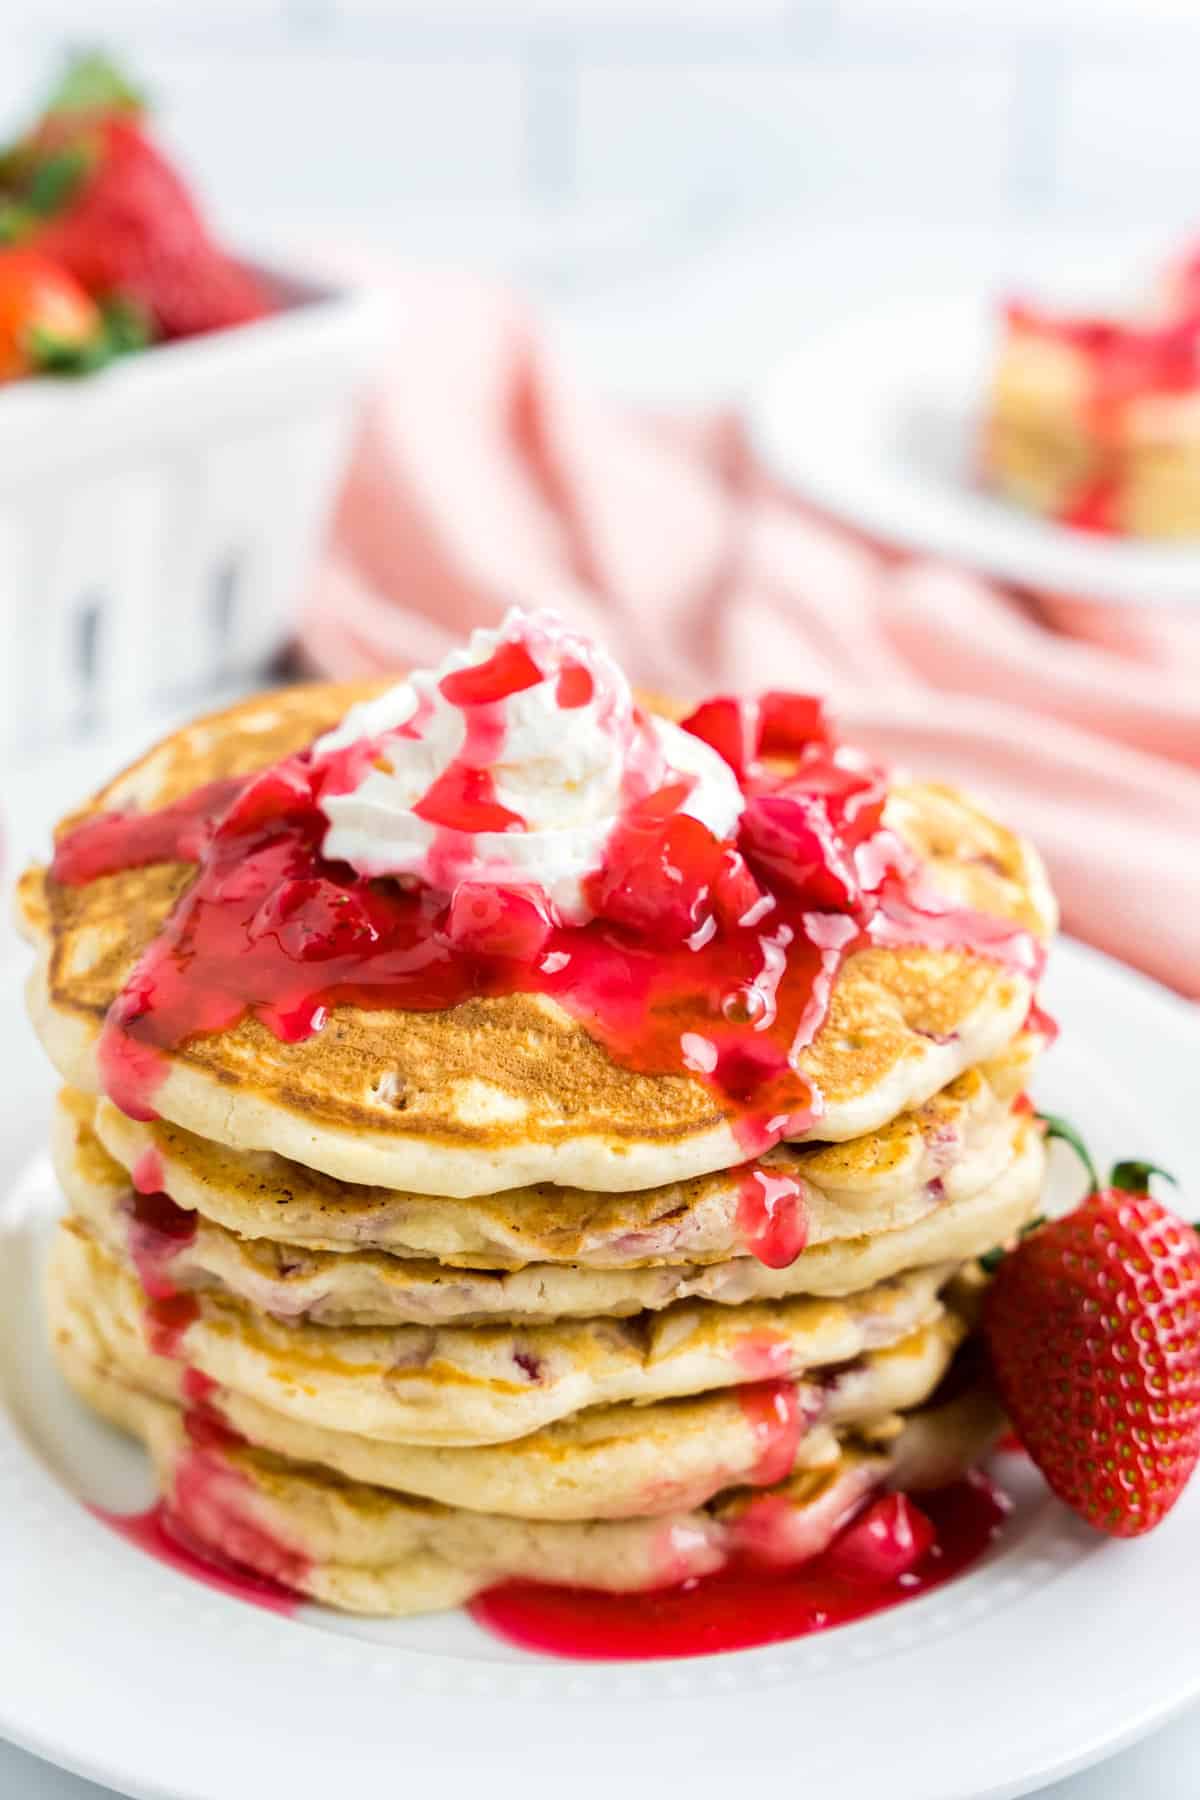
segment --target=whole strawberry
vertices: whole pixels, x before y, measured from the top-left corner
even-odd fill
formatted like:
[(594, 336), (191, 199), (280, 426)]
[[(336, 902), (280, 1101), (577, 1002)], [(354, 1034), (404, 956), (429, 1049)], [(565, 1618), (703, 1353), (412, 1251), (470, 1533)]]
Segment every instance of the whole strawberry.
[(0, 233), (7, 241), (33, 247), (62, 266), (102, 305), (116, 301), (139, 315), (149, 336), (174, 338), (248, 322), (271, 311), (272, 301), (259, 277), (226, 255), (213, 237), (186, 183), (150, 133), (140, 96), (103, 58), (85, 57), (72, 65), (37, 124), (0, 157)]
[(984, 1301), (983, 1327), (999, 1395), (1024, 1446), (1055, 1492), (1082, 1517), (1107, 1535), (1135, 1536), (1154, 1528), (1174, 1505), (1200, 1458), (1200, 1239), (1193, 1228), (1148, 1194), (1151, 1165), (1124, 1163), (1114, 1168), (1108, 1188), (1093, 1190), (1073, 1213), (1035, 1227), (1000, 1263)]
[(115, 115), (87, 123), (56, 158), (76, 157), (77, 173), (56, 211), (44, 218), (30, 234), (30, 242), (68, 268), (93, 295), (118, 296), (143, 307), (158, 334), (172, 339), (246, 322), (266, 314), (270, 304), (258, 278), (226, 256), (211, 239), (185, 184), (136, 119)]
[(71, 274), (42, 255), (26, 250), (0, 247), (0, 383), (45, 370), (65, 371), (96, 366), (104, 357), (104, 324), (101, 313)]

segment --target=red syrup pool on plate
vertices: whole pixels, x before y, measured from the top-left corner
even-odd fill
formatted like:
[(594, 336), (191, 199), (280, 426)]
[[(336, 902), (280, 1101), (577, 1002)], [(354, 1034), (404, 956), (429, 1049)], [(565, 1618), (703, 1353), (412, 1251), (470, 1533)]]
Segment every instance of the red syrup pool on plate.
[(144, 1512), (130, 1515), (117, 1514), (91, 1505), (88, 1511), (135, 1548), (173, 1569), (223, 1593), (285, 1616), (293, 1616), (305, 1597), (276, 1580), (220, 1556), (194, 1539), (161, 1499)]
[(839, 1553), (838, 1540), (823, 1554), (793, 1570), (742, 1563), (659, 1592), (629, 1595), (520, 1581), (504, 1583), (485, 1591), (468, 1604), (473, 1619), (487, 1630), (521, 1648), (569, 1658), (593, 1660), (638, 1660), (697, 1656), (780, 1643), (860, 1620), (930, 1592), (966, 1571), (983, 1556), (1001, 1528), (1010, 1508), (1006, 1497), (984, 1475), (975, 1474), (919, 1499), (919, 1510), (932, 1528), (932, 1544), (908, 1572), (889, 1579), (872, 1579)]
[[(617, 828), (600, 878), (602, 913), (581, 926), (552, 923), (530, 894), (500, 892), (491, 921), (427, 885), (369, 878), (323, 857), (322, 793), (346, 791), (366, 764), (387, 753), (363, 741), (324, 758), (294, 755), (235, 789), (224, 783), (154, 815), (113, 815), (87, 822), (60, 840), (51, 873), (70, 886), (150, 859), (199, 858), (198, 872), (111, 1006), (98, 1046), (102, 1079), (109, 1096), (130, 1116), (148, 1120), (171, 1053), (196, 1035), (229, 1029), (250, 1013), (286, 1043), (306, 1039), (323, 1027), (333, 1007), (438, 1011), (478, 997), (538, 992), (562, 1004), (621, 1065), (639, 1073), (689, 1075), (706, 1083), (747, 1159), (818, 1122), (823, 1105), (792, 1060), (820, 1029), (838, 971), (851, 953), (871, 946), (957, 948), (976, 952), (1036, 980), (1045, 954), (1034, 938), (1016, 924), (954, 905), (930, 892), (922, 871), (879, 823), (883, 786), (847, 755), (812, 746), (798, 797), (747, 776), (742, 838), (758, 872), (678, 809), (689, 790), (682, 781), (638, 798)], [(799, 1209), (773, 1208), (766, 1194), (752, 1200), (761, 1217), (743, 1220), (754, 1252), (781, 1267), (802, 1235)], [(499, 755), (496, 672), (483, 664), (461, 704), (474, 710), (466, 728)], [(706, 894), (713, 906), (686, 938), (678, 936), (679, 910)], [(648, 896), (676, 909), (666, 938), (643, 920)], [(437, 859), (456, 866), (438, 826)]]
[(185, 1376), (185, 1386), (193, 1402), (183, 1416), (187, 1438), (173, 1467), (170, 1500), (162, 1498), (140, 1514), (120, 1514), (91, 1505), (88, 1510), (126, 1541), (170, 1567), (228, 1595), (289, 1617), (306, 1598), (299, 1590), (310, 1565), (307, 1558), (275, 1537), (254, 1513), (254, 1490), (247, 1476), (226, 1459), (226, 1451), (244, 1442), (206, 1402), (211, 1385), (201, 1378), (193, 1391)]

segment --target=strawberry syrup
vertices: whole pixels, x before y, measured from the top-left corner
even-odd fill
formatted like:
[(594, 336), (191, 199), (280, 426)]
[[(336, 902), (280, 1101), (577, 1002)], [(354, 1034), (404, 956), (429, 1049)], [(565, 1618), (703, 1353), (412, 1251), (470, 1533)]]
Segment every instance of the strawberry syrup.
[(220, 818), (244, 786), (244, 780), (233, 778), (206, 783), (170, 806), (147, 813), (101, 814), (76, 826), (57, 846), (54, 861), (55, 878), (67, 885), (80, 885), (113, 874), (169, 861), (199, 862)]
[(143, 1330), (148, 1348), (155, 1354), (175, 1360), (182, 1360), (184, 1352), (184, 1339), (189, 1328), (198, 1320), (200, 1313), (198, 1302), (192, 1294), (172, 1292), (168, 1297), (148, 1300), (143, 1315)]
[(791, 1175), (752, 1165), (739, 1176), (736, 1223), (739, 1236), (746, 1250), (766, 1266), (775, 1269), (787, 1268), (799, 1257), (807, 1244), (809, 1220), (801, 1183)]
[(931, 1591), (969, 1569), (992, 1544), (1009, 1510), (1006, 1498), (985, 1476), (974, 1475), (921, 1498), (919, 1510), (932, 1528), (932, 1540), (913, 1566), (900, 1574), (876, 1573), (844, 1553), (842, 1546), (856, 1530), (853, 1522), (828, 1550), (793, 1570), (761, 1566), (744, 1557), (718, 1572), (652, 1593), (624, 1594), (515, 1581), (493, 1586), (468, 1604), (476, 1623), (520, 1648), (576, 1659), (623, 1660), (697, 1656), (778, 1643), (860, 1620)]
[(227, 1595), (285, 1616), (293, 1616), (304, 1597), (282, 1583), (226, 1558), (195, 1538), (174, 1512), (161, 1499), (144, 1512), (125, 1516), (94, 1506), (88, 1508), (92, 1514), (131, 1545), (169, 1567)]
[[(147, 841), (173, 861), (193, 853), (201, 836), (206, 842), (196, 878), (144, 953), (109, 1011), (98, 1048), (102, 1079), (112, 1101), (134, 1118), (154, 1118), (153, 1097), (168, 1068), (165, 1057), (193, 1036), (228, 1029), (251, 1013), (286, 1043), (320, 1031), (334, 1006), (438, 1011), (481, 996), (537, 991), (563, 1004), (625, 1068), (653, 1075), (689, 1073), (707, 1083), (748, 1159), (819, 1121), (823, 1102), (793, 1065), (794, 1052), (811, 1042), (822, 1022), (836, 976), (850, 953), (873, 945), (955, 947), (975, 951), (1036, 979), (1044, 954), (1031, 935), (1010, 923), (948, 904), (924, 889), (919, 874), (886, 873), (854, 913), (814, 911), (796, 896), (775, 892), (768, 907), (683, 941), (659, 943), (601, 917), (578, 926), (546, 923), (531, 956), (481, 955), (460, 947), (445, 933), (445, 898), (434, 888), (366, 878), (320, 854), (327, 822), (319, 806), (321, 791), (337, 773), (301, 754), (244, 784), (218, 822), (196, 809), (167, 809), (150, 832), (142, 815), (101, 819), (77, 828), (89, 834), (84, 857), (72, 832), (59, 845), (51, 874), (68, 885), (143, 857)], [(801, 1234), (801, 1209), (765, 1192), (746, 1202), (745, 1224), (767, 1258), (788, 1257)], [(445, 854), (447, 876), (458, 848)]]
[(771, 1486), (785, 1479), (792, 1473), (800, 1441), (808, 1421), (795, 1383), (790, 1381), (770, 1381), (739, 1388), (737, 1395), (745, 1417), (754, 1435), (759, 1455), (748, 1480), (755, 1486)]
[(135, 1190), (126, 1207), (128, 1249), (142, 1285), (148, 1297), (154, 1301), (168, 1301), (178, 1292), (169, 1267), (179, 1251), (193, 1240), (196, 1230), (196, 1217), (178, 1206), (162, 1191), (143, 1192), (137, 1189), (135, 1172)]
[(168, 1566), (223, 1593), (286, 1616), (293, 1616), (305, 1597), (300, 1589), (309, 1567), (308, 1559), (276, 1538), (242, 1502), (254, 1496), (250, 1480), (225, 1454), (246, 1441), (209, 1404), (215, 1384), (197, 1370), (187, 1369), (182, 1381), (188, 1405), (183, 1417), (187, 1439), (174, 1466), (169, 1497), (162, 1497), (144, 1512), (128, 1515), (89, 1505), (90, 1512), (130, 1544)]
[(223, 1454), (244, 1441), (207, 1404), (207, 1397), (197, 1392), (184, 1420), (188, 1439), (174, 1467), (170, 1494), (140, 1514), (122, 1515), (92, 1505), (88, 1510), (131, 1544), (169, 1566), (224, 1593), (290, 1617), (304, 1598), (299, 1590), (309, 1566), (308, 1559), (280, 1541), (256, 1519), (242, 1502), (254, 1493), (248, 1477)]

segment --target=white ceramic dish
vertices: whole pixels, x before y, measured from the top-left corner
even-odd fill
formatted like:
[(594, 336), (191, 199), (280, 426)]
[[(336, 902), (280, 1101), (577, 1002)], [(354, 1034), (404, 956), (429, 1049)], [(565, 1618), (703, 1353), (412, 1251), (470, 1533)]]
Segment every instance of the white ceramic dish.
[(382, 311), (377, 298), (269, 268), (282, 310), (260, 322), (150, 349), (80, 382), (41, 380), (13, 384), (0, 392), (0, 755), (28, 757), (78, 731), (117, 726), (168, 700), (202, 695), (214, 685), (260, 669), (287, 641), (345, 457), (359, 393), (381, 342)]
[(975, 446), (994, 339), (988, 303), (977, 295), (909, 303), (848, 318), (795, 350), (751, 398), (747, 415), (757, 450), (776, 477), (828, 513), (901, 548), (951, 559), (1029, 588), (1112, 601), (1146, 604), (1200, 604), (1200, 544), (1172, 546), (1104, 538), (1044, 521), (980, 490), (973, 478)]
[[(533, 1658), (490, 1640), (462, 1614), (389, 1624), (347, 1622), (309, 1610), (285, 1620), (209, 1591), (141, 1556), (85, 1513), (80, 1496), (131, 1509), (149, 1497), (141, 1456), (74, 1405), (56, 1379), (42, 1345), (36, 1270), (55, 1202), (41, 1160), (17, 1172), (42, 1134), (52, 1086), (18, 1013), (22, 958), (14, 948), (0, 962), (0, 1016), (4, 1017), (0, 1162), (7, 1160), (0, 1230), (0, 1734), (126, 1793), (172, 1800), (259, 1800), (264, 1792), (320, 1800), (352, 1781), (359, 1791), (537, 1796), (659, 1792), (685, 1781), (694, 1800), (722, 1800), (741, 1783), (836, 1793), (840, 1800), (959, 1800), (1026, 1793), (1127, 1743), (1200, 1694), (1200, 1568), (1192, 1551), (1200, 1521), (1200, 1482), (1158, 1533), (1139, 1544), (1105, 1544), (1074, 1523), (1020, 1463), (1008, 1470), (1020, 1497), (1013, 1523), (991, 1558), (955, 1585), (880, 1618), (791, 1645), (712, 1659), (644, 1665), (580, 1665)], [(1065, 1032), (1038, 1088), (1045, 1103), (1075, 1116), (1102, 1155), (1147, 1154), (1171, 1166), (1200, 1194), (1200, 1155), (1194, 1131), (1199, 1033), (1191, 1009), (1117, 965), (1067, 943), (1058, 951), (1047, 986)]]

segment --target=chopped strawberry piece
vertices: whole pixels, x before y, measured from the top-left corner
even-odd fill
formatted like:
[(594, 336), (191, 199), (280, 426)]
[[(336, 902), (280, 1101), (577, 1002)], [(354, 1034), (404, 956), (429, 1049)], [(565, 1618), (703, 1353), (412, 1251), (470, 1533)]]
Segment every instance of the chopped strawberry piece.
[(220, 827), (222, 836), (259, 830), (274, 819), (283, 819), (312, 808), (312, 772), (309, 765), (298, 758), (289, 758), (276, 764), (252, 780), (234, 801)]
[(854, 750), (843, 746), (828, 754), (816, 749), (806, 753), (794, 775), (785, 783), (785, 791), (797, 790), (822, 797), (834, 827), (842, 841), (853, 847), (879, 829), (887, 796), (887, 779), (884, 771)]
[(739, 851), (727, 847), (722, 851), (712, 889), (713, 910), (720, 924), (727, 929), (754, 924), (775, 904), (758, 883)]
[(248, 928), (251, 940), (272, 936), (286, 953), (303, 961), (317, 961), (360, 954), (378, 941), (379, 934), (358, 894), (324, 879), (315, 877), (285, 881), (265, 899)]
[(831, 747), (835, 740), (833, 727), (823, 697), (783, 691), (768, 691), (759, 701), (760, 727), (758, 752), (765, 757), (798, 755), (813, 744)]
[(854, 853), (878, 831), (886, 798), (886, 779), (882, 771), (851, 751), (839, 749), (829, 753), (813, 745), (803, 754), (796, 769), (780, 783), (751, 792), (742, 816), (740, 842), (750, 867), (767, 875), (771, 886), (794, 895), (818, 910), (855, 911), (865, 890), (874, 891), (892, 863), (889, 844), (881, 847), (890, 853), (866, 858), (860, 874)]
[(671, 782), (645, 796), (626, 812), (623, 823), (630, 830), (643, 831), (668, 822), (680, 811), (695, 786), (694, 777), (687, 776)]
[(802, 900), (810, 908), (821, 911), (849, 911), (857, 907), (863, 895), (848, 850), (839, 842), (824, 798), (800, 791), (782, 791), (751, 796), (742, 814), (740, 844), (750, 867), (765, 874), (771, 887)]
[(558, 706), (564, 710), (575, 710), (589, 703), (593, 697), (595, 685), (591, 672), (582, 664), (568, 660), (561, 668), (556, 687), (556, 698)]
[(681, 722), (683, 729), (700, 738), (717, 751), (740, 779), (748, 773), (757, 758), (759, 746), (759, 710), (756, 703), (731, 696), (718, 696), (704, 702)]
[(470, 955), (512, 958), (531, 963), (540, 955), (552, 928), (544, 899), (535, 889), (493, 887), (489, 884), (464, 882), (456, 889), (447, 916), (445, 934), (457, 950)]
[(656, 816), (664, 794), (688, 790), (680, 783), (671, 790), (662, 790), (623, 820), (609, 839), (604, 867), (588, 881), (588, 901), (596, 913), (641, 935), (651, 943), (674, 944), (687, 940), (709, 914), (712, 889), (721, 873), (722, 846), (700, 821), (676, 811), (663, 818)]
[(829, 1571), (849, 1579), (877, 1586), (891, 1582), (912, 1571), (930, 1549), (935, 1539), (935, 1529), (928, 1517), (903, 1493), (894, 1493), (879, 1498), (845, 1530), (825, 1554)]
[(486, 661), (460, 669), (443, 678), (439, 685), (442, 696), (454, 706), (467, 707), (497, 702), (541, 683), (545, 677), (524, 645), (514, 641), (503, 642)]
[(462, 832), (501, 832), (524, 829), (524, 819), (496, 800), (491, 771), (472, 767), (460, 761), (450, 764), (412, 809), (416, 816), (433, 825)]

